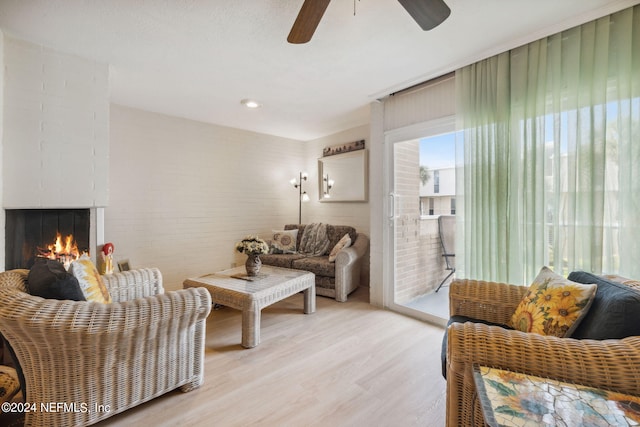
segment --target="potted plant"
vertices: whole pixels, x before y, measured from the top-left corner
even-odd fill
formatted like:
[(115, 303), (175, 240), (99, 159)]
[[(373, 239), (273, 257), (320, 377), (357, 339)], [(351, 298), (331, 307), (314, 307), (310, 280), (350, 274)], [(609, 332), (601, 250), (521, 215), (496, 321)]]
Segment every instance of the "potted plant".
[(255, 276), (259, 273), (262, 263), (259, 257), (261, 254), (265, 254), (269, 252), (269, 247), (265, 241), (257, 236), (250, 236), (245, 237), (244, 239), (237, 243), (235, 247), (236, 251), (247, 255), (248, 257), (245, 263), (246, 270), (248, 276)]

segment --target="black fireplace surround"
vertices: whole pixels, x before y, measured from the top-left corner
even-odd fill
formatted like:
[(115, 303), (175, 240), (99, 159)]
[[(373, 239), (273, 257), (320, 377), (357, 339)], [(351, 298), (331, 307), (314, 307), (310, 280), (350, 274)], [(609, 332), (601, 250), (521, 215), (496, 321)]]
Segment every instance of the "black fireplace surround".
[(55, 243), (58, 232), (64, 237), (72, 234), (80, 252), (89, 251), (90, 221), (90, 209), (7, 209), (5, 212), (6, 216), (5, 237), (5, 270), (20, 268), (30, 269), (35, 262), (38, 252), (38, 248), (44, 248), (48, 245)]

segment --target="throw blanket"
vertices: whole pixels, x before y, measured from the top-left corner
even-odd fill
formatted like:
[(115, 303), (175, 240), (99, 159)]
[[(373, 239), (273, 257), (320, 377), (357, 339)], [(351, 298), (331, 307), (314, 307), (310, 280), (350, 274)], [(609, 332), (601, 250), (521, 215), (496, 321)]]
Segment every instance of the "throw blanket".
[(327, 234), (327, 228), (326, 224), (318, 223), (313, 223), (307, 225), (304, 229), (300, 244), (299, 252), (308, 256), (321, 256), (326, 252), (330, 243)]

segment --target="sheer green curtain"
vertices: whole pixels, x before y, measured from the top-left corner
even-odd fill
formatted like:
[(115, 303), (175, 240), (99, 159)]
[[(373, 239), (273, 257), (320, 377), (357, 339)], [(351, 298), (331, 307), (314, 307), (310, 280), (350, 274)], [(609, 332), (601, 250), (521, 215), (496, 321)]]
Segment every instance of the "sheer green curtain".
[(457, 110), (462, 137), (458, 146), (458, 172), (459, 226), (458, 231), (459, 273), (465, 277), (524, 284), (529, 282), (544, 264), (563, 274), (579, 269), (600, 273), (617, 273), (640, 279), (640, 86), (640, 6), (636, 6), (460, 69), (456, 72)]

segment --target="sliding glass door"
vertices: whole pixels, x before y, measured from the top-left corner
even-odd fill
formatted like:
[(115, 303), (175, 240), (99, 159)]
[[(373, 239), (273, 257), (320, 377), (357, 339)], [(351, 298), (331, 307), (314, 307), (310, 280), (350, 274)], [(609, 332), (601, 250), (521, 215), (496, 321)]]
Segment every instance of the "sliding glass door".
[(455, 215), (455, 138), (453, 117), (387, 134), (385, 152), (387, 168), (386, 174), (388, 202), (387, 210), (385, 256), (387, 300), (391, 309), (426, 320), (442, 323), (448, 319), (448, 284), (452, 276), (442, 283), (451, 271), (447, 269), (440, 233), (439, 217)]

